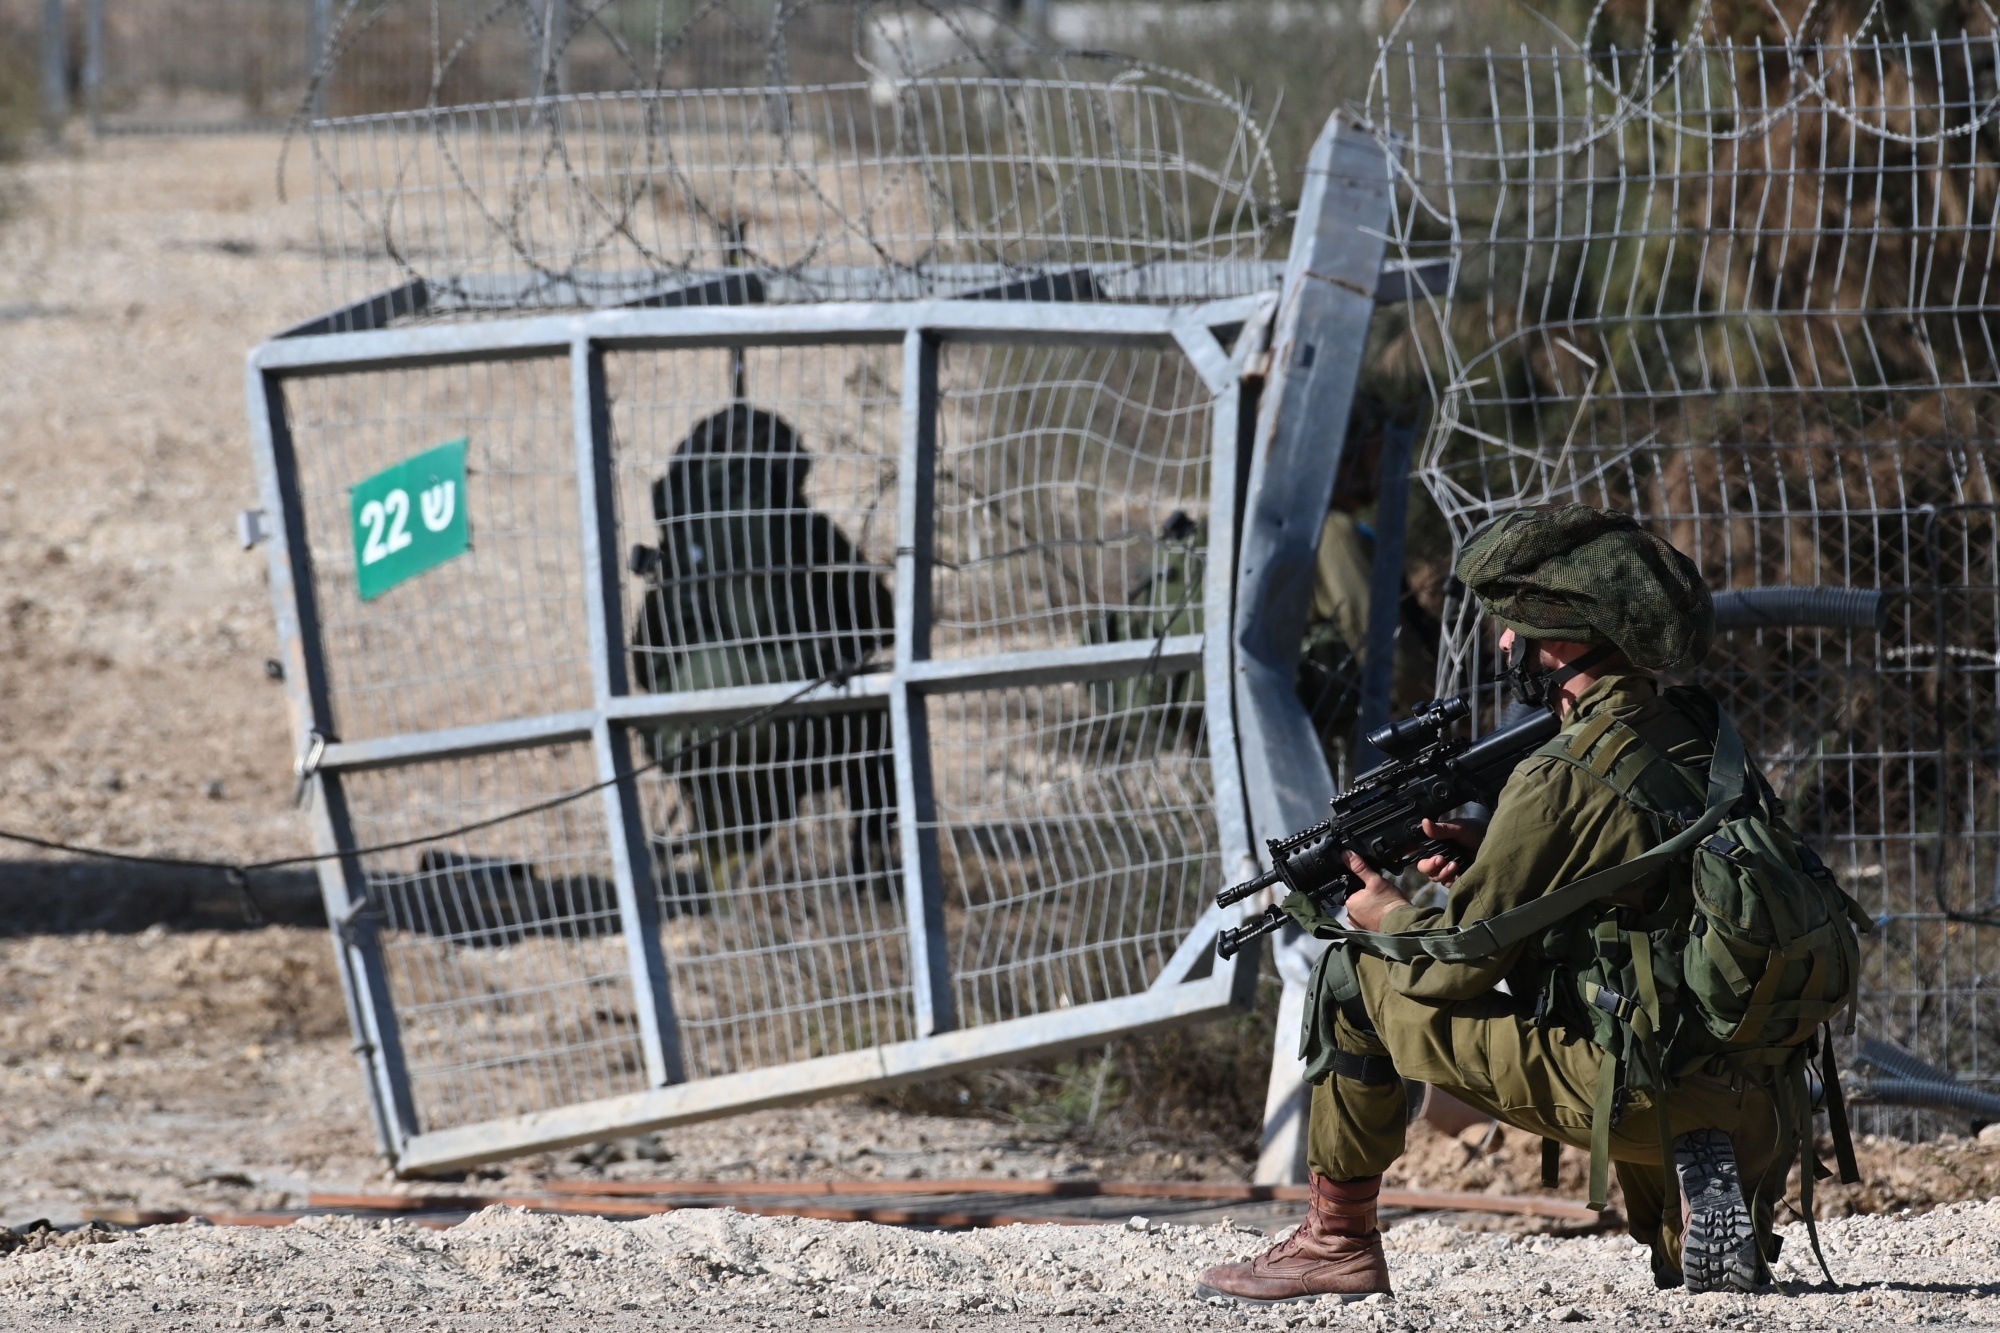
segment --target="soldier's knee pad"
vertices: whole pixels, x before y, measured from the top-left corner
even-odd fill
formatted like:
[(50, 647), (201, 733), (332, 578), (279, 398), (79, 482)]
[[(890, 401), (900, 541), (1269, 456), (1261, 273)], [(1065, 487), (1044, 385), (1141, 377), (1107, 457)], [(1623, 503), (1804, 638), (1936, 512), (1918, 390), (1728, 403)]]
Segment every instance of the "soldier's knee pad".
[(1368, 1012), (1357, 968), (1358, 953), (1353, 948), (1336, 946), (1328, 949), (1322, 960), (1323, 1003), (1329, 1001), (1338, 1008), (1339, 1012), (1354, 1029), (1370, 1037), (1380, 1037)]
[(1330, 947), (1315, 966), (1303, 1029), (1300, 1055), (1307, 1065), (1306, 1078), (1311, 1083), (1321, 1083), (1330, 1075), (1348, 1078), (1373, 1086), (1386, 1086), (1400, 1081), (1389, 1056), (1343, 1050), (1338, 1039), (1340, 1021), (1366, 1038), (1380, 1039), (1366, 1008), (1351, 948)]

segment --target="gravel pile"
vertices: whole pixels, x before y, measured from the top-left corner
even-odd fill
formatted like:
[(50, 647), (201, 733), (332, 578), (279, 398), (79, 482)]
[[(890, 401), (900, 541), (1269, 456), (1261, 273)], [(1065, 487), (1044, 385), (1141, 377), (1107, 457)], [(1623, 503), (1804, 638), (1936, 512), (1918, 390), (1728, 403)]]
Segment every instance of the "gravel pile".
[(113, 1243), (16, 1253), (0, 1262), (0, 1325), (96, 1328), (299, 1328), (702, 1327), (928, 1328), (1099, 1325), (1122, 1328), (1343, 1327), (1373, 1330), (1512, 1329), (1550, 1323), (1616, 1328), (1822, 1329), (1941, 1323), (1962, 1327), (2000, 1326), (2000, 1200), (1947, 1206), (1919, 1217), (1856, 1217), (1827, 1222), (1822, 1232), (1842, 1290), (1814, 1289), (1804, 1237), (1794, 1227), (1778, 1271), (1786, 1290), (1750, 1297), (1654, 1292), (1641, 1249), (1622, 1237), (1561, 1238), (1476, 1232), (1425, 1219), (1393, 1228), (1388, 1239), (1400, 1295), (1346, 1306), (1325, 1302), (1254, 1311), (1195, 1299), (1191, 1278), (1205, 1266), (1261, 1248), (1267, 1238), (1239, 1226), (1180, 1227), (1134, 1219), (1122, 1227), (1017, 1227), (952, 1235), (694, 1209), (626, 1223), (491, 1209), (448, 1231), (345, 1218), (315, 1218), (278, 1231), (190, 1225), (150, 1228)]

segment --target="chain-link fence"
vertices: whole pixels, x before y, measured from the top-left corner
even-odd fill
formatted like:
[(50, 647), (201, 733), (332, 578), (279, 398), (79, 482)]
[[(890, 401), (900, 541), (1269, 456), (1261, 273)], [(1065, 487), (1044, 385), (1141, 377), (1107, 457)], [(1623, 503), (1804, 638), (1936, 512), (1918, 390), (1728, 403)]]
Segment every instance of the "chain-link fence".
[[(1637, 513), (1697, 560), (1717, 591), (1786, 584), (1882, 591), (1883, 623), (1837, 626), (1807, 609), (1726, 631), (1699, 678), (1719, 690), (1798, 822), (1873, 916), (1860, 1031), (1899, 1042), (1982, 1087), (2000, 1079), (2000, 932), (2000, 509), (1993, 442), (2000, 401), (1994, 221), (2000, 142), (1993, 91), (2000, 53), (1993, 36), (1835, 44), (1702, 42), (1635, 50), (1561, 44), (1464, 55), (1396, 39), (1384, 44), (1365, 106), (1371, 125), (1403, 147), (1393, 252), (1449, 260), (1455, 281), (1384, 334), (1384, 356), (1418, 364), (1437, 404), (1421, 474), (1458, 536), (1506, 507), (1572, 498)], [(1464, 690), (1491, 669), (1493, 637), (1461, 590), (1451, 599), (1442, 687)]]

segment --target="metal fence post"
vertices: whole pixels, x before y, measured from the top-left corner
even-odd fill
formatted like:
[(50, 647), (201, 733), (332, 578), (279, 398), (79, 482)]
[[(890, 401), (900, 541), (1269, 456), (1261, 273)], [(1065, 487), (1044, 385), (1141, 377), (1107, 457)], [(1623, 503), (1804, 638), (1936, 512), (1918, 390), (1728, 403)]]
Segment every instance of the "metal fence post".
[(926, 1037), (956, 1027), (944, 916), (942, 872), (938, 849), (926, 701), (908, 682), (909, 666), (930, 656), (931, 592), (938, 406), (938, 339), (919, 328), (905, 334), (902, 391), (902, 444), (899, 471), (895, 603), (895, 664), (891, 703), (899, 830), (917, 1034)]
[[(1237, 882), (1257, 874), (1241, 773), (1241, 759), (1232, 705), (1234, 643), (1225, 609), (1233, 605), (1238, 527), (1239, 453), (1246, 439), (1244, 368), (1263, 348), (1271, 311), (1267, 308), (1239, 334), (1235, 353), (1225, 355), (1213, 329), (1202, 325), (1177, 331), (1177, 342), (1199, 370), (1212, 394), (1211, 459), (1207, 544), (1203, 565), (1203, 707), (1214, 778), (1213, 804), (1225, 883)], [(1261, 948), (1250, 948), (1228, 965), (1217, 959), (1216, 967), (1232, 967), (1232, 1000), (1243, 1009), (1255, 1007)]]
[(565, 90), (570, 18), (568, 0), (545, 0), (541, 7), (541, 41), (539, 47), (530, 51), (531, 66), (530, 97), (536, 99), (560, 95)]
[[(1311, 152), (1273, 337), (1270, 376), (1261, 396), (1245, 503), (1234, 611), (1236, 718), (1252, 832), (1266, 840), (1319, 820), (1334, 790), (1313, 726), (1295, 691), (1295, 676), (1310, 600), (1316, 550), (1340, 461), (1377, 295), (1391, 208), (1391, 179), (1383, 148), (1370, 133), (1335, 114), (1325, 125)], [(1259, 1182), (1284, 1183), (1296, 1178), (1298, 1120), (1298, 1005), (1286, 1006), (1275, 1039)], [(1318, 943), (1290, 931), (1273, 945), (1281, 975), (1306, 959), (1283, 954), (1312, 950)]]
[(68, 53), (63, 0), (44, 0), (42, 10), (41, 55), (41, 93), (45, 134), (51, 143), (58, 141), (69, 113), (68, 84)]
[(597, 718), (591, 729), (596, 781), (611, 783), (603, 792), (611, 865), (631, 976), (641, 1044), (651, 1086), (682, 1082), (685, 1076), (669, 981), (660, 942), (658, 905), (642, 810), (632, 772), (630, 735), (625, 727), (609, 722), (602, 712), (611, 699), (628, 692), (610, 415), (603, 352), (583, 339), (572, 344), (570, 365), (587, 614)]
[(86, 0), (86, 16), (85, 29), (86, 51), (82, 80), (86, 107), (92, 133), (101, 135), (103, 114), (102, 88), (105, 58), (105, 0)]
[(308, 30), (307, 72), (310, 89), (307, 114), (316, 119), (324, 116), (326, 103), (325, 89), (320, 81), (331, 38), (332, 0), (307, 0), (310, 7)]
[[(282, 653), (288, 700), (299, 735), (332, 735), (333, 724), (295, 455), (281, 380), (253, 365), (248, 374), (249, 417), (263, 509), (274, 529), (267, 544), (272, 596)], [(404, 1143), (420, 1133), (379, 936), (381, 917), (369, 893), (365, 870), (354, 857), (344, 855), (318, 863), (325, 912), (338, 937), (338, 959), (356, 1033), (356, 1045), (383, 1149), (394, 1161), (400, 1159)], [(339, 776), (321, 771), (313, 780), (314, 851), (323, 854), (344, 852), (356, 845)]]
[(1340, 460), (1379, 284), (1391, 204), (1391, 179), (1384, 150), (1370, 132), (1335, 115), (1322, 130), (1310, 156), (1273, 342), (1270, 378), (1260, 398), (1256, 440), (1245, 504), (1234, 623), (1238, 722), (1253, 831), (1261, 839), (1280, 837), (1320, 819), (1334, 788), (1308, 715), (1296, 697), (1294, 681), (1311, 595), (1315, 554)]

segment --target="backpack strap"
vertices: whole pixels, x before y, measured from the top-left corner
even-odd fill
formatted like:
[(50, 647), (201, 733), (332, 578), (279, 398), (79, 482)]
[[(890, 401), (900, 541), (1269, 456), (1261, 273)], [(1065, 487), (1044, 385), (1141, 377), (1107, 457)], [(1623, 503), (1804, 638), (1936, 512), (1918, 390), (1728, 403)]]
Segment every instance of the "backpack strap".
[(1792, 1118), (1798, 1135), (1798, 1157), (1800, 1176), (1800, 1210), (1805, 1222), (1813, 1254), (1829, 1286), (1837, 1286), (1824, 1255), (1817, 1229), (1814, 1190), (1815, 1179), (1824, 1172), (1816, 1151), (1812, 1101), (1807, 1084), (1808, 1058), (1802, 1046), (1794, 1049), (1775, 1086), (1781, 1119)]
[[(1544, 932), (1552, 926), (1618, 892), (1683, 855), (1714, 832), (1746, 790), (1748, 765), (1742, 739), (1726, 715), (1721, 715), (1703, 812), (1694, 822), (1654, 848), (1626, 862), (1592, 874), (1493, 917), (1455, 927), (1391, 933), (1329, 928), (1323, 935), (1341, 944), (1351, 944), (1390, 961), (1410, 962), (1427, 956), (1449, 964), (1483, 960)], [(1594, 718), (1577, 735), (1598, 723)]]
[(1835, 1057), (1831, 1023), (1822, 1028), (1821, 1072), (1832, 1139), (1839, 1171), (1839, 1179), (1842, 1184), (1857, 1184), (1861, 1178), (1855, 1154)]

